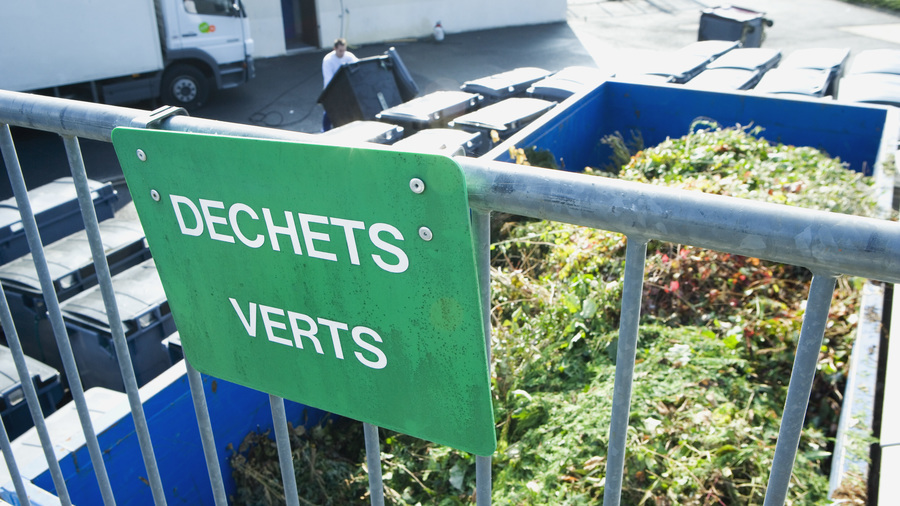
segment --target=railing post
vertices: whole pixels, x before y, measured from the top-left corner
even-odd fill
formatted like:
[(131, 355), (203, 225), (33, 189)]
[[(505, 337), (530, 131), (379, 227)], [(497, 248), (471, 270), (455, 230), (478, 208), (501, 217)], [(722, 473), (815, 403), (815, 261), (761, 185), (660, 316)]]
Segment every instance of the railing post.
[[(491, 320), (490, 269), (490, 211), (472, 208), (472, 217), (476, 265), (482, 301), (486, 352), (489, 375), (491, 370)], [(492, 476), (491, 469), (491, 456), (476, 456), (476, 505), (481, 506), (491, 505)]]
[(627, 236), (625, 271), (615, 372), (615, 378), (607, 457), (607, 472), (604, 490), (604, 505), (616, 506), (620, 503), (623, 480), (625, 453), (639, 323), (642, 291), (647, 245), (647, 240), (641, 237)]
[[(147, 421), (143, 408), (130, 351), (123, 327), (104, 247), (99, 231), (98, 221), (95, 210), (78, 139), (70, 136), (62, 136), (77, 194), (83, 220), (97, 276), (97, 281), (105, 308), (116, 356), (130, 406), (135, 428), (153, 499), (156, 505), (166, 505), (166, 500), (150, 435)], [(98, 479), (108, 482), (104, 468), (102, 473), (98, 473)], [(65, 335), (64, 326), (61, 335)]]
[(378, 432), (378, 427), (368, 423), (363, 423), (367, 463), (369, 480), (370, 502), (372, 506), (384, 506), (384, 493), (381, 464), (380, 449), (380, 444)]
[(837, 279), (832, 275), (815, 274), (812, 279), (809, 295), (798, 342), (780, 429), (764, 502), (765, 506), (778, 506), (784, 504), (806, 414), (821, 346)]
[(193, 368), (185, 358), (184, 363), (191, 393), (196, 417), (198, 422), (198, 426), (214, 499), (216, 506), (227, 506), (227, 496), (225, 492), (222, 474), (219, 465), (213, 430), (211, 424), (206, 397), (200, 373)]
[(269, 394), (270, 407), (272, 413), (277, 449), (285, 496), (286, 505), (291, 506), (299, 506), (299, 495), (296, 482), (296, 476), (293, 464), (292, 451), (289, 436), (287, 429), (287, 421), (283, 398)]

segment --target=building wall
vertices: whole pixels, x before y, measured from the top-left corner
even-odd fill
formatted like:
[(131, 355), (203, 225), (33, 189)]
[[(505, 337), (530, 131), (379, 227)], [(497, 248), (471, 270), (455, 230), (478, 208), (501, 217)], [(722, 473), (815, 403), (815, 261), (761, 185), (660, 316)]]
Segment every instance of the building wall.
[[(440, 21), (447, 34), (502, 27), (565, 21), (567, 0), (495, 0), (488, 2), (481, 0), (317, 0), (317, 10), (321, 47), (329, 47), (335, 38), (344, 37), (353, 45), (429, 36), (436, 22)], [(256, 44), (255, 57), (281, 56), (285, 52), (281, 8), (281, 0), (243, 0), (251, 21), (251, 32)]]
[(254, 57), (258, 58), (285, 55), (285, 42), (281, 3), (281, 0), (243, 0), (243, 4), (250, 20), (250, 29), (251, 35), (254, 40)]

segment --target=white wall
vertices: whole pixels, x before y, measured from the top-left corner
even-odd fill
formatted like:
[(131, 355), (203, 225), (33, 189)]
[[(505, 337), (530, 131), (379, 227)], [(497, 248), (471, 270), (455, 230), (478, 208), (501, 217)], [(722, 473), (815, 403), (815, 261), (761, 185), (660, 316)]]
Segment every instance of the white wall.
[[(435, 22), (440, 21), (446, 33), (450, 34), (483, 29), (564, 21), (566, 17), (567, 0), (316, 0), (320, 33), (320, 46), (329, 47), (335, 38), (344, 37), (353, 45), (430, 36)], [(243, 0), (251, 20), (251, 32), (256, 44), (255, 57), (277, 56), (285, 53), (280, 0)]]
[(284, 55), (286, 50), (285, 43), (281, 4), (280, 0), (242, 0), (250, 22), (250, 30), (255, 46), (253, 56), (259, 58)]

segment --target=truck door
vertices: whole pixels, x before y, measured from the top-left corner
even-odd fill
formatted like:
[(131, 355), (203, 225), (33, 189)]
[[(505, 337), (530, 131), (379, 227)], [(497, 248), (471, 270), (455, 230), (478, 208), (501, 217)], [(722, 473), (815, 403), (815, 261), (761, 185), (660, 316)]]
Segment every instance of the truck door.
[(176, 4), (175, 10), (178, 14), (178, 27), (184, 49), (193, 48), (201, 49), (210, 55), (221, 65), (245, 60), (246, 52), (244, 43), (245, 39), (243, 18), (244, 14), (239, 1), (235, 0), (174, 0)]

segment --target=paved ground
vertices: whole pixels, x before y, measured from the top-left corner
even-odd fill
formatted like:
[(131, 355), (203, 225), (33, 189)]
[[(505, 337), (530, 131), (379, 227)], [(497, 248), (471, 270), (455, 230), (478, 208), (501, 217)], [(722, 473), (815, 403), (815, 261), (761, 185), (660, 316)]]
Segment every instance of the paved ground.
[[(388, 47), (395, 46), (423, 93), (457, 89), (464, 81), (523, 66), (536, 66), (556, 71), (572, 64), (616, 68), (650, 51), (663, 51), (677, 48), (697, 40), (701, 9), (721, 3), (710, 0), (569, 0), (568, 22), (534, 26), (491, 30), (448, 35), (442, 44), (427, 40), (404, 40), (351, 48), (360, 57), (382, 54)], [(315, 101), (321, 91), (320, 66), (325, 50), (257, 61), (257, 79), (245, 86), (217, 94), (209, 105), (196, 115), (222, 120), (275, 127), (312, 133), (319, 131), (322, 108)], [(851, 49), (851, 57), (863, 49), (900, 48), (900, 16), (832, 0), (744, 0), (741, 6), (765, 13), (775, 24), (766, 30), (764, 47), (779, 48), (786, 54), (796, 49), (814, 47), (846, 47)]]
[[(465, 81), (524, 66), (535, 66), (553, 70), (575, 65), (616, 67), (640, 57), (648, 51), (676, 49), (697, 39), (701, 9), (720, 3), (715, 0), (569, 0), (568, 22), (481, 31), (448, 35), (442, 43), (425, 40), (402, 40), (351, 48), (360, 57), (382, 54), (388, 47), (395, 46), (423, 93), (439, 90), (455, 90)], [(321, 59), (327, 51), (321, 50), (289, 56), (257, 60), (257, 78), (242, 87), (213, 94), (209, 104), (194, 115), (213, 119), (314, 133), (320, 131), (322, 108), (315, 102), (321, 90)], [(900, 48), (900, 16), (847, 4), (837, 0), (743, 0), (740, 5), (766, 14), (775, 24), (766, 30), (765, 47), (780, 48), (786, 53), (805, 47), (849, 47), (852, 56), (862, 50), (876, 48)], [(56, 136), (17, 135), (17, 144), (28, 184), (32, 187), (69, 174), (65, 155)], [(110, 145), (86, 141), (82, 143), (90, 177), (101, 180), (120, 179), (121, 173)], [(11, 195), (6, 178), (0, 178), (0, 200)], [(138, 104), (140, 108), (150, 109), (154, 104)]]

